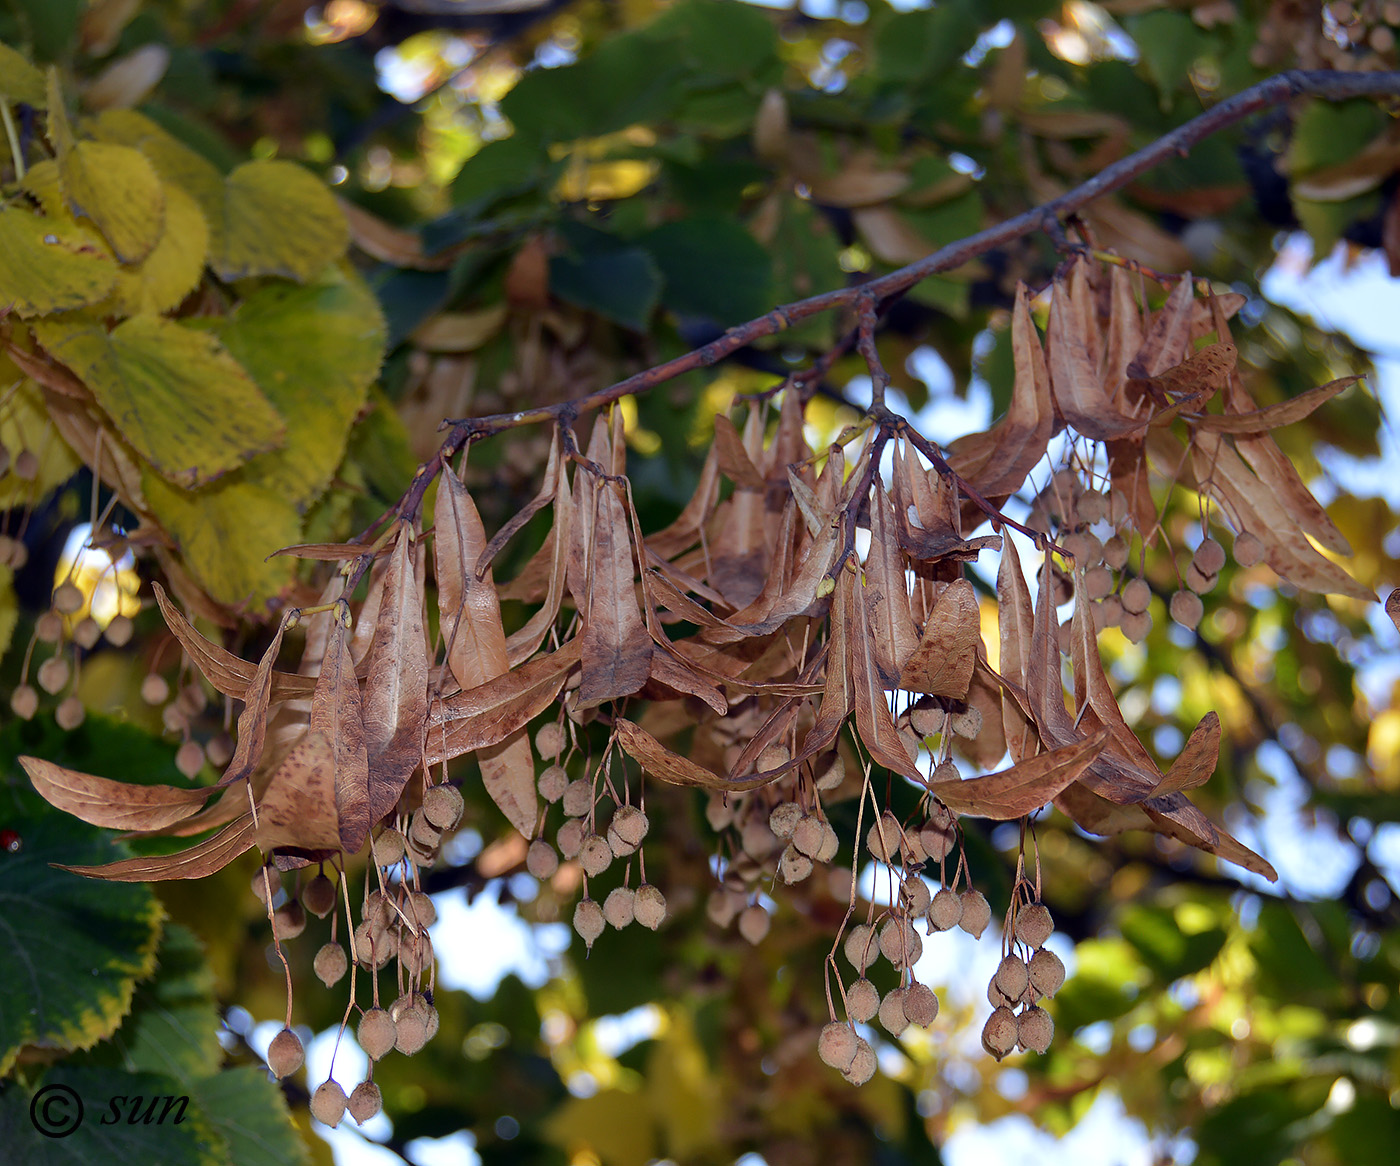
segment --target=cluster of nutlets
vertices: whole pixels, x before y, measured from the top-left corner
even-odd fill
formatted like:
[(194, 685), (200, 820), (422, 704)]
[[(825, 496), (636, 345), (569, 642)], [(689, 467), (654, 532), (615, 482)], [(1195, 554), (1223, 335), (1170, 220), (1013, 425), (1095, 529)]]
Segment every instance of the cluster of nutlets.
[[(571, 780), (566, 767), (574, 751), (564, 754), (570, 738), (562, 723), (552, 722), (540, 727), (535, 736), (535, 751), (550, 762), (537, 776), (537, 789), (547, 808), (559, 803), (564, 816), (552, 846), (544, 837), (535, 837), (526, 852), (526, 871), (541, 880), (553, 877), (562, 859), (577, 862), (584, 873), (584, 894), (575, 908), (572, 925), (589, 949), (608, 926), (621, 930), (634, 922), (655, 931), (666, 917), (666, 900), (661, 890), (645, 881), (645, 868), (641, 848), (650, 827), (645, 810), (612, 792), (615, 807), (605, 827), (598, 813), (603, 801), (597, 786), (606, 774), (601, 764), (593, 773)], [(601, 904), (590, 895), (587, 880), (601, 876), (616, 861), (627, 862), (623, 884), (612, 889)], [(641, 870), (641, 882), (635, 889), (629, 884), (634, 856)]]
[[(1044, 1053), (1053, 1039), (1054, 1025), (1049, 1013), (1038, 1004), (1041, 999), (1052, 997), (1064, 982), (1065, 970), (1061, 960), (1044, 946), (1053, 931), (1053, 919), (1043, 903), (1033, 902), (1019, 907), (1013, 902), (1014, 917), (1007, 933), (1014, 941), (989, 982), (988, 997), (994, 1008), (983, 1029), (982, 1042), (984, 1049), (999, 1061), (1016, 1048)], [(1025, 955), (1016, 951), (1018, 945)]]
[[(308, 911), (319, 918), (331, 917), (331, 938), (317, 950), (313, 963), (315, 974), (329, 989), (354, 970), (374, 976), (373, 1007), (363, 1010), (356, 1028), (357, 1043), (370, 1060), (370, 1075), (348, 1095), (334, 1078), (321, 1083), (312, 1094), (310, 1109), (316, 1120), (335, 1127), (347, 1111), (360, 1124), (380, 1111), (382, 1097), (373, 1080), (373, 1065), (393, 1050), (410, 1056), (420, 1051), (438, 1030), (439, 1017), (432, 1001), (434, 955), (429, 929), (437, 919), (431, 898), (415, 886), (404, 863), (411, 863), (414, 872), (435, 862), (444, 836), (456, 826), (463, 812), (463, 798), (455, 787), (443, 784), (429, 787), (404, 830), (384, 829), (371, 842), (374, 861), (368, 877), (379, 886), (363, 895), (359, 920), (348, 937), (349, 953), (337, 937), (339, 914), (335, 908), (343, 892), (322, 869), (279, 905), (273, 868), (265, 868), (253, 879), (254, 892), (270, 906), (274, 939), (279, 943), (297, 937), (306, 928)], [(279, 1079), (297, 1070), (303, 1062), (302, 1044), (294, 1032), (285, 1028), (274, 1040), (268, 1054), (269, 1067)], [(380, 1007), (378, 973), (396, 960), (400, 995), (387, 1007)], [(269, 889), (276, 897), (268, 902)]]

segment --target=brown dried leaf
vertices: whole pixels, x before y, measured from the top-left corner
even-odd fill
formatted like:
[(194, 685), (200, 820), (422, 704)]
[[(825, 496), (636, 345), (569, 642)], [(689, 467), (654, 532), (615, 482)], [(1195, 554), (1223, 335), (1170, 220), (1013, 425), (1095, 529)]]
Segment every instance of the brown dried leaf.
[(679, 516), (669, 526), (647, 538), (647, 550), (666, 560), (672, 559), (696, 543), (713, 514), (718, 501), (719, 487), (719, 463), (717, 445), (711, 445), (702, 468), (696, 489)]
[(1000, 772), (972, 779), (931, 782), (928, 790), (955, 813), (997, 820), (1009, 820), (1031, 813), (1052, 800), (1079, 777), (1108, 741), (1108, 730), (1101, 730), (1092, 736), (1046, 753), (1040, 754)]
[(1030, 663), (1034, 627), (1032, 603), (1014, 540), (1007, 536), (999, 569), (997, 585), (1000, 648), (998, 662), (1003, 685), (1001, 696), (1001, 713), (1009, 752), (1014, 761), (1021, 761), (1039, 751), (1040, 740), (1034, 723), (1020, 703), (1004, 686), (1007, 682), (1025, 691)]
[(1400, 587), (1392, 590), (1385, 602), (1385, 611), (1400, 632)]
[(312, 730), (304, 735), (274, 770), (257, 804), (255, 837), (259, 848), (266, 854), (279, 847), (338, 850), (341, 846), (336, 793), (336, 759), (334, 745), (323, 733)]
[(1097, 340), (1097, 333), (1089, 330), (1097, 325), (1088, 321), (1075, 300), (1074, 286), (1080, 271), (1076, 268), (1069, 281), (1057, 280), (1050, 310), (1047, 334), (1050, 385), (1055, 405), (1066, 422), (1082, 435), (1097, 440), (1118, 439), (1140, 430), (1144, 422), (1123, 413), (1120, 406), (1109, 398), (1099, 373), (1091, 342)]
[(389, 558), (381, 601), (369, 655), (369, 669), (363, 703), (364, 741), (368, 753), (370, 821), (376, 822), (393, 809), (408, 779), (422, 757), (423, 742), (428, 703), (427, 688), (428, 662), (423, 620), (424, 587), (421, 570), (417, 568), (411, 531), (404, 527)]
[(634, 722), (620, 718), (616, 723), (618, 739), (623, 749), (648, 773), (659, 780), (675, 785), (692, 786), (736, 792), (754, 788), (765, 783), (761, 780), (747, 779), (732, 780), (714, 773), (667, 748)]
[(603, 482), (599, 488), (589, 564), (587, 602), (582, 611), (582, 629), (580, 637), (582, 675), (578, 695), (579, 707), (590, 707), (637, 691), (645, 684), (650, 671), (652, 640), (643, 622), (634, 587), (635, 574), (627, 513), (614, 482)]
[(203, 878), (218, 871), (255, 845), (253, 815), (247, 813), (213, 836), (185, 850), (170, 855), (133, 858), (95, 866), (72, 865), (59, 867), (73, 873), (110, 881), (137, 882)]
[(1141, 379), (1153, 377), (1182, 362), (1190, 352), (1194, 288), (1189, 272), (1182, 275), (1161, 309), (1154, 313), (1144, 341), (1128, 365), (1127, 374), (1130, 378)]
[[(197, 631), (170, 600), (160, 582), (153, 582), (152, 587), (160, 610), (170, 630), (180, 642), (195, 665), (215, 689), (224, 695), (243, 700), (256, 674), (256, 666), (236, 656), (210, 641)], [(315, 678), (273, 671), (270, 700), (275, 701), (309, 697), (314, 689)]]
[(927, 621), (922, 639), (905, 664), (898, 683), (900, 688), (962, 700), (966, 698), (981, 641), (979, 609), (975, 593), (967, 580), (959, 579), (946, 587), (938, 597)]
[(653, 651), (650, 663), (650, 683), (661, 685), (679, 695), (683, 694), (697, 697), (704, 702), (720, 716), (725, 716), (729, 710), (728, 700), (722, 690), (711, 681), (703, 677), (687, 662), (673, 655), (667, 649), (668, 645), (657, 645), (661, 649)]
[(261, 760), (266, 739), (269, 709), (271, 700), (273, 667), (279, 651), (287, 623), (284, 617), (262, 658), (252, 679), (244, 693), (245, 706), (237, 721), (237, 739), (234, 754), (218, 785), (225, 786), (250, 777)]
[(915, 628), (908, 598), (905, 561), (899, 546), (892, 507), (882, 484), (877, 477), (870, 509), (870, 544), (864, 565), (865, 581), (863, 592), (871, 632), (874, 664), (881, 681), (890, 688), (898, 685), (901, 671), (919, 644), (918, 632)]
[(1238, 413), (1203, 414), (1189, 418), (1192, 425), (1203, 430), (1239, 435), (1261, 434), (1296, 422), (1305, 418), (1321, 405), (1363, 378), (1356, 376), (1347, 376), (1308, 390), (1296, 397), (1265, 408)]
[(580, 660), (580, 641), (575, 637), (554, 651), (474, 688), (432, 702), (426, 751), (429, 765), (501, 743), (555, 701), (568, 675)]
[(190, 817), (217, 791), (213, 787), (185, 788), (166, 785), (136, 785), (78, 772), (35, 757), (19, 756), (19, 760), (37, 792), (52, 805), (93, 825), (121, 830), (142, 831), (158, 830)]
[(267, 557), (289, 556), (318, 561), (342, 561), (357, 558), (373, 552), (365, 544), (351, 543), (309, 543), (289, 546), (277, 550)]
[(765, 485), (764, 478), (745, 449), (743, 441), (733, 423), (726, 415), (716, 414), (714, 420), (714, 441), (720, 469), (738, 486), (761, 490)]
[(847, 614), (847, 635), (850, 673), (854, 700), (857, 730), (875, 762), (916, 781), (923, 781), (922, 776), (895, 727), (885, 692), (875, 668), (872, 638), (866, 615), (867, 606), (862, 595), (853, 595)]
[(355, 675), (347, 631), (349, 610), (339, 605), (332, 613), (332, 622), (319, 672), (317, 687), (312, 699), (310, 733), (321, 735), (329, 744), (334, 764), (334, 802), (340, 849), (353, 854), (361, 848), (373, 823), (370, 816), (368, 758), (365, 744), (361, 693)]
[(557, 498), (560, 487), (559, 471), (561, 463), (559, 443), (556, 439), (551, 444), (541, 489), (534, 498), (515, 514), (506, 523), (480, 552), (473, 566), (473, 574), (479, 579), (484, 577), (491, 563), (502, 548), (541, 510)]
[(1154, 792), (1154, 797), (1193, 789), (1205, 783), (1213, 774), (1218, 763), (1221, 734), (1219, 715), (1213, 711), (1206, 714), (1198, 723), (1161, 783)]
[(541, 551), (549, 554), (549, 571), (546, 592), (541, 604), (522, 627), (506, 638), (507, 657), (512, 667), (526, 660), (536, 652), (557, 618), (563, 597), (575, 516), (565, 462), (560, 459), (555, 470), (556, 484), (554, 492), (554, 524)]

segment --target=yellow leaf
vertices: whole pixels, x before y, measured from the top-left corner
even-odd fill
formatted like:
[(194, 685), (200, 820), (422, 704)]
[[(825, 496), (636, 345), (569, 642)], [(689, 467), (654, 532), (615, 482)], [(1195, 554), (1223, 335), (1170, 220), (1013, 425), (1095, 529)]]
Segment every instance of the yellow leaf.
[[(0, 477), (0, 510), (28, 507), (74, 474), (82, 463), (78, 457), (53, 429), (46, 410), (42, 392), (34, 382), (26, 378), (9, 398), (6, 407), (0, 411), (0, 440), (11, 452), (12, 458), (24, 449), (32, 450), (39, 458), (39, 471), (34, 481), (25, 481), (12, 472)], [(21, 375), (9, 360), (0, 357), (0, 384), (13, 384)]]
[(20, 53), (8, 45), (0, 42), (0, 80), (0, 95), (11, 104), (23, 103), (38, 109), (46, 108), (46, 90), (43, 74)]
[(208, 250), (208, 229), (203, 215), (194, 198), (178, 186), (166, 185), (166, 228), (155, 248), (139, 265), (119, 269), (115, 296), (117, 315), (157, 314), (173, 310), (199, 284)]
[(165, 192), (151, 164), (140, 152), (130, 147), (105, 142), (77, 141), (64, 109), (55, 69), (49, 69), (49, 136), (54, 146), (65, 204), (76, 217), (91, 219), (123, 263), (139, 262), (152, 251), (164, 228)]
[(207, 221), (211, 221), (222, 209), (224, 197), (224, 180), (217, 167), (202, 155), (181, 142), (145, 116), (130, 110), (109, 110), (84, 123), (84, 129), (98, 140), (134, 147), (148, 159), (158, 175), (166, 184), (179, 186), (198, 203)]
[(0, 565), (0, 659), (9, 648), (18, 618), (18, 603), (13, 586), (13, 569), (8, 565)]
[(142, 315), (121, 323), (109, 334), (101, 324), (41, 321), (34, 325), (40, 344), (84, 380), (97, 402), (133, 448), (169, 481), (189, 486), (207, 483), (283, 440), (283, 421), (248, 375), (215, 338), (158, 316)]
[(240, 165), (227, 177), (221, 209), (211, 220), (211, 265), (220, 278), (229, 281), (263, 275), (275, 275), (305, 282), (343, 255), (349, 243), (346, 220), (330, 191), (313, 174), (293, 162), (260, 159)]
[(110, 256), (85, 239), (72, 222), (49, 218), (14, 206), (0, 210), (0, 303), (22, 318), (81, 308), (99, 302), (111, 291), (116, 279), (116, 265)]

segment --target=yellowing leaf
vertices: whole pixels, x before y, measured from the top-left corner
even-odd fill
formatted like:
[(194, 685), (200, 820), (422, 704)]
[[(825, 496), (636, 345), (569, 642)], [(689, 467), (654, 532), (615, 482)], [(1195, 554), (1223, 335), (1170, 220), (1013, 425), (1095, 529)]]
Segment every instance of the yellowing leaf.
[[(39, 471), (34, 481), (25, 481), (12, 472), (0, 477), (0, 509), (28, 506), (71, 477), (83, 463), (52, 427), (43, 392), (33, 381), (23, 380), (10, 396), (4, 409), (0, 409), (0, 439), (11, 452), (12, 457), (25, 448), (31, 450), (39, 457)], [(9, 385), (17, 379), (18, 371), (11, 362), (0, 357), (0, 384)]]
[(140, 262), (152, 251), (164, 230), (165, 190), (149, 161), (136, 149), (112, 143), (76, 140), (64, 109), (55, 69), (50, 69), (48, 77), (48, 133), (55, 148), (64, 202), (75, 216), (92, 220), (122, 263)]
[(129, 444), (167, 480), (187, 487), (207, 483), (283, 440), (282, 420), (244, 370), (214, 338), (161, 317), (146, 315), (126, 320), (109, 333), (99, 324), (41, 321), (34, 327), (41, 344), (85, 382), (96, 400)]
[(72, 223), (34, 213), (13, 205), (0, 210), (0, 303), (22, 318), (85, 307), (101, 301), (114, 287), (117, 266), (108, 254), (92, 245)]
[(277, 449), (252, 459), (245, 471), (248, 477), (280, 492), (301, 508), (322, 494), (343, 456), (350, 429), (379, 370), (385, 338), (383, 319), (374, 296), (356, 274), (331, 266), (304, 287), (273, 284), (257, 290), (215, 327), (215, 332), (286, 421), (285, 442)]
[(165, 230), (155, 247), (139, 265), (118, 268), (118, 283), (115, 297), (119, 315), (157, 314), (174, 309), (200, 283), (208, 248), (208, 229), (203, 215), (193, 197), (177, 186), (167, 185), (165, 189), (166, 207)]
[(179, 186), (197, 202), (206, 219), (210, 220), (223, 206), (224, 180), (217, 167), (202, 155), (185, 145), (148, 118), (131, 110), (108, 110), (83, 125), (97, 140), (134, 147), (148, 159), (165, 184)]
[(195, 492), (182, 490), (149, 471), (142, 475), (142, 484), (149, 509), (174, 542), (186, 569), (215, 601), (231, 606), (260, 605), (280, 592), (292, 577), (293, 561), (287, 558), (264, 559), (277, 549), (298, 540), (302, 520), (285, 496), (235, 476)]
[(7, 44), (0, 43), (0, 97), (12, 104), (24, 103), (41, 110), (45, 108), (47, 101), (45, 80), (41, 71), (33, 65), (19, 52)]
[(305, 282), (343, 255), (348, 245), (348, 229), (342, 212), (326, 186), (305, 168), (289, 161), (259, 160), (240, 165), (227, 177), (222, 205), (211, 221), (211, 266), (219, 277), (227, 281), (272, 274)]

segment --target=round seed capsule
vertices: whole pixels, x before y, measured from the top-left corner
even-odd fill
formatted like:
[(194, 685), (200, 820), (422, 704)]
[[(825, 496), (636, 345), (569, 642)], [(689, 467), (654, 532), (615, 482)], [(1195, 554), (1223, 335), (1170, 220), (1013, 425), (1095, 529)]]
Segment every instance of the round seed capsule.
[(919, 707), (910, 711), (910, 723), (916, 733), (925, 738), (942, 732), (947, 715), (943, 709), (935, 707)]
[(152, 706), (164, 704), (169, 697), (169, 685), (163, 677), (156, 673), (151, 673), (144, 678), (140, 690), (140, 694), (143, 701)]
[(903, 1011), (911, 1024), (927, 1028), (935, 1021), (939, 1010), (939, 1001), (933, 990), (926, 985), (915, 982), (908, 987), (903, 1003)]
[(834, 828), (829, 822), (822, 822), (823, 835), (821, 844), (813, 857), (817, 862), (828, 863), (834, 859), (839, 849), (839, 838)]
[(1010, 1008), (1002, 1006), (995, 1009), (985, 1024), (982, 1034), (982, 1044), (985, 1050), (999, 1061), (1014, 1049), (1018, 1039), (1017, 1020)]
[(361, 1048), (371, 1060), (379, 1060), (394, 1048), (397, 1037), (395, 1023), (388, 1011), (375, 1006), (364, 1013), (359, 1022), (356, 1035), (357, 1041)]
[(1124, 610), (1129, 613), (1135, 614), (1145, 612), (1150, 604), (1151, 588), (1144, 578), (1134, 578), (1125, 585), (1120, 597)]
[(602, 908), (592, 899), (583, 899), (576, 906), (573, 918), (574, 929), (584, 940), (587, 947), (590, 951), (593, 943), (603, 933), (606, 923)]
[(903, 835), (903, 831), (893, 813), (887, 810), (882, 813), (879, 820), (871, 826), (867, 834), (867, 846), (873, 857), (885, 862), (891, 862), (898, 853)]
[(1132, 643), (1141, 643), (1148, 635), (1152, 626), (1151, 616), (1145, 613), (1128, 613), (1123, 616), (1120, 627), (1125, 637)]
[(1206, 594), (1213, 589), (1218, 579), (1218, 575), (1214, 574), (1206, 575), (1199, 571), (1195, 564), (1191, 563), (1187, 568), (1185, 575), (1185, 581), (1189, 589), (1198, 595)]
[(462, 816), (464, 800), (459, 790), (450, 784), (439, 784), (429, 788), (424, 795), (421, 811), (426, 820), (440, 831), (448, 830), (456, 826)]
[(55, 720), (59, 727), (67, 731), (75, 730), (85, 720), (85, 708), (80, 698), (75, 695), (70, 695), (60, 702), (55, 711)]
[(40, 466), (37, 453), (25, 447), (15, 457), (11, 468), (16, 477), (24, 481), (32, 481), (37, 478)]
[(541, 726), (534, 738), (537, 754), (542, 758), (556, 758), (561, 754), (567, 743), (567, 732), (562, 724), (554, 721)]
[(1043, 1008), (1033, 1005), (1023, 1011), (1017, 1019), (1017, 1041), (1022, 1047), (1042, 1054), (1047, 1051), (1053, 1039), (1054, 1029), (1053, 1020)]
[(844, 1078), (853, 1085), (859, 1086), (868, 1082), (874, 1075), (877, 1065), (875, 1053), (869, 1044), (863, 1038), (858, 1041), (857, 1051), (849, 1067), (843, 1074)]
[(813, 860), (790, 845), (784, 850), (779, 862), (779, 875), (785, 884), (793, 885), (806, 879), (811, 873), (813, 869)]
[(877, 1014), (880, 1004), (880, 995), (874, 984), (868, 979), (862, 978), (855, 981), (846, 991), (846, 1002), (848, 1017), (853, 1021), (860, 1023), (870, 1022)]
[(959, 895), (945, 887), (933, 895), (928, 911), (928, 920), (937, 931), (947, 931), (959, 924), (963, 914), (963, 902)]
[(427, 1021), (417, 1010), (410, 1009), (401, 1013), (395, 1022), (395, 1049), (406, 1056), (412, 1056), (422, 1049), (427, 1041)]
[(333, 1080), (329, 1080), (317, 1087), (310, 1100), (309, 1108), (312, 1115), (316, 1120), (331, 1127), (337, 1127), (344, 1115), (348, 1100), (341, 1086)]
[(878, 946), (874, 939), (873, 928), (866, 924), (856, 924), (849, 932), (845, 941), (844, 950), (847, 960), (857, 971), (862, 972), (873, 962)]
[(958, 925), (975, 938), (979, 938), (990, 922), (991, 915), (989, 903), (980, 891), (968, 890), (962, 893), (961, 898), (962, 911)]
[(840, 755), (836, 754), (827, 768), (820, 773), (815, 782), (816, 787), (819, 791), (827, 792), (840, 786), (845, 778), (845, 767), (844, 762)]
[(762, 906), (755, 904), (747, 907), (739, 914), (737, 926), (742, 937), (752, 945), (757, 945), (766, 937), (771, 925), (771, 918)]
[(1205, 538), (1197, 548), (1193, 556), (1193, 563), (1202, 574), (1209, 576), (1217, 574), (1224, 567), (1227, 557), (1223, 546), (1213, 538)]
[(1235, 560), (1241, 567), (1251, 567), (1264, 559), (1265, 549), (1263, 542), (1251, 532), (1243, 531), (1235, 537), (1233, 545), (1233, 552)]
[(526, 869), (534, 877), (542, 880), (551, 878), (558, 869), (559, 861), (557, 853), (549, 843), (542, 839), (536, 839), (531, 843), (526, 855)]
[(38, 685), (50, 694), (56, 694), (65, 687), (71, 674), (70, 666), (65, 656), (55, 655), (43, 661), (37, 671)]
[(302, 933), (306, 925), (306, 912), (299, 902), (292, 900), (275, 910), (272, 919), (272, 929), (274, 938), (280, 941), (295, 938)]
[(642, 884), (637, 888), (634, 901), (634, 917), (639, 924), (651, 930), (657, 930), (666, 917), (666, 902), (663, 894), (658, 888), (649, 884)]
[(65, 615), (73, 615), (83, 607), (85, 598), (81, 589), (70, 581), (66, 581), (53, 592), (52, 605), (55, 611)]
[(608, 835), (609, 843), (615, 855), (622, 858), (635, 852), (641, 845), (649, 830), (649, 823), (646, 813), (639, 808), (628, 804), (618, 808), (609, 826)]
[(922, 940), (909, 918), (899, 917), (891, 917), (882, 927), (879, 940), (881, 953), (893, 965), (900, 968), (912, 966), (922, 956)]
[(1032, 903), (1022, 908), (1017, 914), (1014, 927), (1014, 933), (1017, 940), (1032, 949), (1040, 949), (1053, 931), (1053, 921), (1050, 913), (1043, 903)]
[(566, 770), (560, 765), (554, 764), (543, 769), (539, 775), (537, 783), (540, 795), (547, 803), (552, 804), (560, 800), (568, 789), (569, 781)]
[(319, 918), (325, 918), (336, 905), (337, 897), (336, 885), (323, 873), (319, 873), (301, 889), (300, 899), (304, 907)]
[(819, 1057), (825, 1064), (844, 1073), (849, 1069), (856, 1055), (859, 1039), (848, 1023), (833, 1021), (823, 1027), (818, 1042)]
[(611, 889), (605, 900), (603, 910), (605, 921), (614, 928), (619, 930), (631, 924), (635, 917), (635, 893), (631, 888), (621, 886)]
[(1064, 965), (1057, 955), (1049, 949), (1041, 948), (1034, 953), (1029, 965), (1029, 976), (1030, 984), (1041, 997), (1053, 997), (1063, 984), (1065, 977)]
[(579, 861), (588, 877), (596, 877), (606, 870), (613, 860), (613, 853), (606, 840), (595, 834), (591, 834), (583, 842), (579, 852)]
[(577, 819), (570, 819), (562, 824), (559, 828), (556, 835), (556, 842), (561, 856), (568, 861), (579, 857), (585, 835), (585, 830), (582, 822)]
[(886, 994), (881, 1003), (878, 1014), (882, 1026), (894, 1036), (899, 1036), (908, 1026), (910, 1022), (904, 1011), (904, 1000), (908, 990), (900, 986)]
[(1171, 618), (1181, 625), (1193, 631), (1199, 624), (1204, 610), (1200, 597), (1190, 590), (1179, 590), (1172, 595), (1169, 607)]
[(593, 807), (593, 788), (590, 779), (582, 778), (569, 783), (562, 795), (563, 812), (568, 816), (577, 818), (586, 816)]
[(284, 1028), (275, 1036), (270, 1044), (267, 1056), (268, 1065), (275, 1077), (284, 1078), (296, 1072), (304, 1062), (304, 1047), (299, 1037), (288, 1028)]
[(774, 835), (780, 839), (786, 840), (791, 839), (796, 826), (803, 816), (800, 805), (792, 801), (784, 801), (775, 806), (770, 813), (768, 822), (769, 828)]
[(775, 743), (764, 748), (760, 753), (756, 763), (756, 772), (768, 772), (784, 765), (790, 760), (790, 750), (784, 745)]
[(39, 705), (39, 697), (37, 691), (31, 686), (26, 684), (15, 687), (10, 700), (10, 706), (15, 715), (26, 721), (30, 720), (36, 713)]
[(39, 616), (35, 624), (35, 636), (41, 642), (55, 644), (62, 640), (64, 632), (64, 622), (60, 614), (54, 611), (48, 611)]
[(808, 814), (801, 817), (795, 824), (791, 832), (791, 845), (804, 855), (814, 857), (820, 849), (824, 836), (823, 823), (817, 816)]
[(192, 779), (198, 774), (203, 767), (205, 760), (205, 750), (197, 741), (189, 740), (183, 743), (177, 751), (175, 759), (176, 768), (186, 777)]
[(127, 616), (119, 613), (110, 620), (103, 633), (106, 640), (114, 647), (124, 647), (131, 640), (134, 630), (133, 621)]
[(1115, 534), (1104, 543), (1103, 556), (1105, 565), (1115, 570), (1121, 570), (1127, 563), (1130, 549), (1127, 541), (1120, 535)]
[(92, 617), (88, 616), (79, 621), (75, 627), (73, 633), (74, 642), (87, 651), (92, 649), (101, 637), (102, 631), (101, 627)]
[(970, 707), (963, 712), (956, 714), (951, 718), (950, 726), (955, 734), (967, 739), (975, 739), (980, 735), (983, 725), (983, 716), (981, 710), (975, 707)]
[(348, 1110), (356, 1123), (362, 1125), (382, 1110), (382, 1094), (377, 1085), (371, 1080), (365, 1080), (358, 1085), (351, 1094), (348, 1103)]
[(917, 874), (912, 874), (903, 881), (901, 888), (902, 899), (910, 916), (915, 917), (924, 915), (931, 904), (932, 893), (924, 879)]
[(327, 943), (318, 950), (313, 962), (313, 971), (326, 987), (333, 987), (348, 972), (348, 958), (343, 948), (338, 943)]
[(1016, 954), (1008, 954), (1002, 959), (994, 976), (994, 981), (997, 987), (1008, 1000), (1016, 1001), (1020, 999), (1029, 983), (1027, 964)]
[(1114, 584), (1113, 573), (1105, 567), (1099, 566), (1091, 569), (1085, 573), (1085, 593), (1090, 600), (1102, 600), (1112, 592)]
[(374, 839), (372, 847), (375, 864), (386, 867), (397, 865), (403, 858), (405, 850), (405, 839), (397, 829), (389, 828), (384, 830)]

